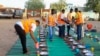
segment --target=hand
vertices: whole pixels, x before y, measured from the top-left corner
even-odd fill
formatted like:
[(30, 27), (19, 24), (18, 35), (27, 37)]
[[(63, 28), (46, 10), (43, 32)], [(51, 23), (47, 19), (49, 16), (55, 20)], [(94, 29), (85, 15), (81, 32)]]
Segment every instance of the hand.
[(57, 26), (58, 26), (57, 22), (56, 25)]
[(37, 41), (35, 44), (36, 49), (40, 48), (39, 47), (39, 43)]
[(69, 24), (69, 21), (64, 21), (68, 24)]

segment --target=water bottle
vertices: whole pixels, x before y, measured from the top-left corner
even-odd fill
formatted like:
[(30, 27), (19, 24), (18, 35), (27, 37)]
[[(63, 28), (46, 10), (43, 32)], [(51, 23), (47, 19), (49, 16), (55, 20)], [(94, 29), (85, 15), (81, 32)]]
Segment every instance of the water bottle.
[(94, 52), (94, 47), (91, 47), (91, 51)]
[(40, 39), (38, 35), (37, 37), (37, 41), (40, 42)]

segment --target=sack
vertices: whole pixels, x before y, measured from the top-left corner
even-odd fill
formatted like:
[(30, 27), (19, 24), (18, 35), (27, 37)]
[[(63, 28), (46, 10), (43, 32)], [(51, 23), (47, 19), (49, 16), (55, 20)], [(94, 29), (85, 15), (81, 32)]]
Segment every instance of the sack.
[(55, 35), (59, 35), (58, 31), (55, 31)]
[(55, 27), (55, 35), (59, 35), (59, 28), (57, 27)]

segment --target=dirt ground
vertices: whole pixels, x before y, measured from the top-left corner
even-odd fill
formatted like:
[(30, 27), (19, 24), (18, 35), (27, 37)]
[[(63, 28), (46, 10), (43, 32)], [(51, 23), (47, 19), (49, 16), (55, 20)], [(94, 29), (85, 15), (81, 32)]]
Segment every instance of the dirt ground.
[[(0, 19), (0, 56), (6, 56), (7, 53), (13, 45), (18, 38), (16, 34), (15, 33), (14, 27), (14, 23), (19, 20), (21, 19)], [(94, 21), (90, 21), (85, 23), (92, 23), (95, 27), (96, 25), (96, 27), (99, 33), (100, 31), (100, 25), (99, 27), (100, 22), (96, 21), (92, 22)]]
[(8, 50), (10, 50), (10, 49), (17, 39), (18, 38), (16, 34), (15, 35), (14, 24), (15, 22), (19, 20), (17, 20), (13, 19), (15, 20), (11, 19), (0, 19), (0, 56), (6, 56), (6, 52), (7, 54)]

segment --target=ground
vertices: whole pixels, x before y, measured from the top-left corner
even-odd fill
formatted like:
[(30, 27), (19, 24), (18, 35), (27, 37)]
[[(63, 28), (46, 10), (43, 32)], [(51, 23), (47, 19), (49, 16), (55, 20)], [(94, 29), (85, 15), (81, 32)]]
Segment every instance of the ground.
[(14, 25), (14, 23), (18, 20), (8, 19), (0, 19), (0, 56), (5, 56), (8, 51), (9, 49), (10, 51), (10, 49), (17, 39), (17, 35), (15, 34)]
[[(7, 53), (13, 45), (18, 38), (16, 34), (15, 33), (14, 27), (14, 23), (19, 20), (21, 19), (0, 19), (0, 56), (6, 56)], [(100, 32), (100, 25), (99, 27), (100, 22), (98, 21), (89, 21), (85, 23), (91, 23), (95, 26), (96, 26), (97, 31)], [(86, 27), (85, 26), (85, 28), (86, 28)]]

